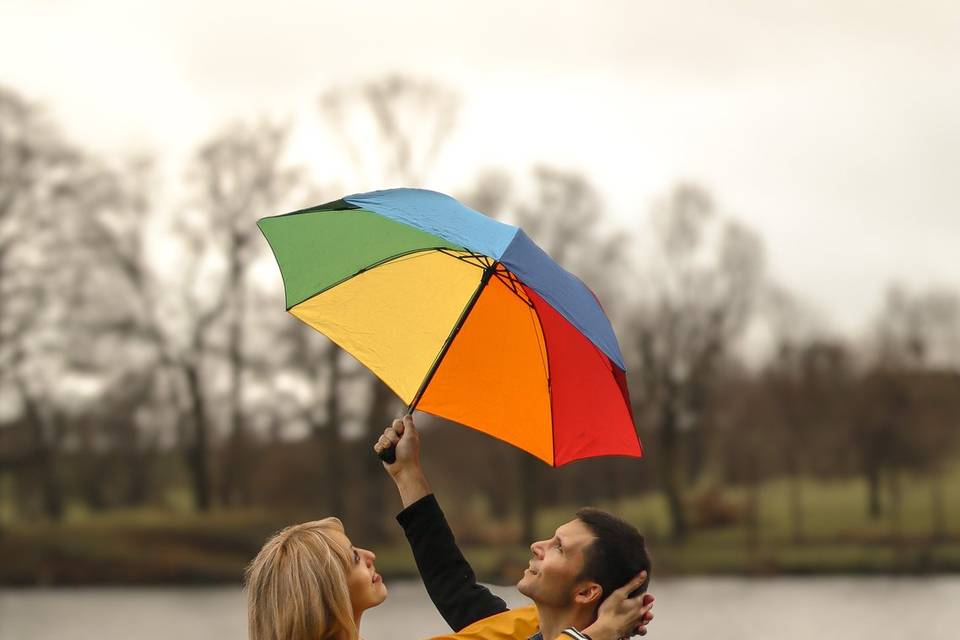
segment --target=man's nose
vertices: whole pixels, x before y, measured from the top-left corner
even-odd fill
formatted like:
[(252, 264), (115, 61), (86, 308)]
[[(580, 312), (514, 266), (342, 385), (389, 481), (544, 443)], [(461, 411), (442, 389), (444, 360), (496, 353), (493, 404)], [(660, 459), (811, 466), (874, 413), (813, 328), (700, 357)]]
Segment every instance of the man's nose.
[(545, 541), (537, 541), (530, 545), (531, 552), (538, 558), (542, 558), (542, 547)]

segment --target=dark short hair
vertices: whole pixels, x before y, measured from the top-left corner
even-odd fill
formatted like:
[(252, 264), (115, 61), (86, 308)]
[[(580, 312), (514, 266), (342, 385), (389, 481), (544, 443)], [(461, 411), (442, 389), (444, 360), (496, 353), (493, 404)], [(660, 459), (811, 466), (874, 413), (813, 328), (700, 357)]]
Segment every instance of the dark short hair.
[(651, 562), (646, 547), (644, 538), (634, 526), (604, 511), (593, 508), (581, 508), (575, 516), (589, 528), (596, 538), (584, 551), (584, 566), (579, 578), (585, 578), (597, 582), (602, 588), (601, 602), (615, 590), (621, 587), (642, 570), (647, 570), (647, 577), (636, 592), (645, 592), (650, 582)]

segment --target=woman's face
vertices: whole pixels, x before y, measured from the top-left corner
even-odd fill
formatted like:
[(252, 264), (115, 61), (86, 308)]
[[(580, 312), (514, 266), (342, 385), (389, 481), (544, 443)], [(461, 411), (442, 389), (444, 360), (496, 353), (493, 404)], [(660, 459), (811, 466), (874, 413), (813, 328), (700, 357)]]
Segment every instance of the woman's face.
[(374, 566), (375, 554), (371, 551), (353, 546), (347, 536), (339, 533), (334, 534), (341, 538), (341, 542), (348, 551), (352, 564), (347, 571), (347, 583), (353, 609), (356, 616), (367, 609), (379, 605), (387, 598), (387, 589)]

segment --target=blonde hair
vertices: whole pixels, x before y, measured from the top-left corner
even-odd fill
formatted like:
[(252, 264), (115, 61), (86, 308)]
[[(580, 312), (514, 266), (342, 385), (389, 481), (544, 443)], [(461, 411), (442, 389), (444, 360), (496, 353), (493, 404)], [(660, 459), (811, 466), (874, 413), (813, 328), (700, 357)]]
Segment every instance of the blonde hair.
[(351, 563), (350, 550), (344, 548), (330, 533), (344, 531), (342, 523), (335, 517), (285, 527), (268, 541), (245, 571), (245, 588), (247, 595), (249, 640), (357, 640), (358, 635), (347, 584), (347, 573)]

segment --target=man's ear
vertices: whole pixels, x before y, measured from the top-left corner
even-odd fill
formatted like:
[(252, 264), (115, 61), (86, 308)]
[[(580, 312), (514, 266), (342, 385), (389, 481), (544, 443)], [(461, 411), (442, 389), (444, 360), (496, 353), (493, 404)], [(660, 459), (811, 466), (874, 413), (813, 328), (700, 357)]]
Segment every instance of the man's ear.
[(598, 583), (590, 581), (584, 581), (577, 585), (574, 595), (574, 602), (578, 604), (597, 604), (602, 595), (602, 588)]

